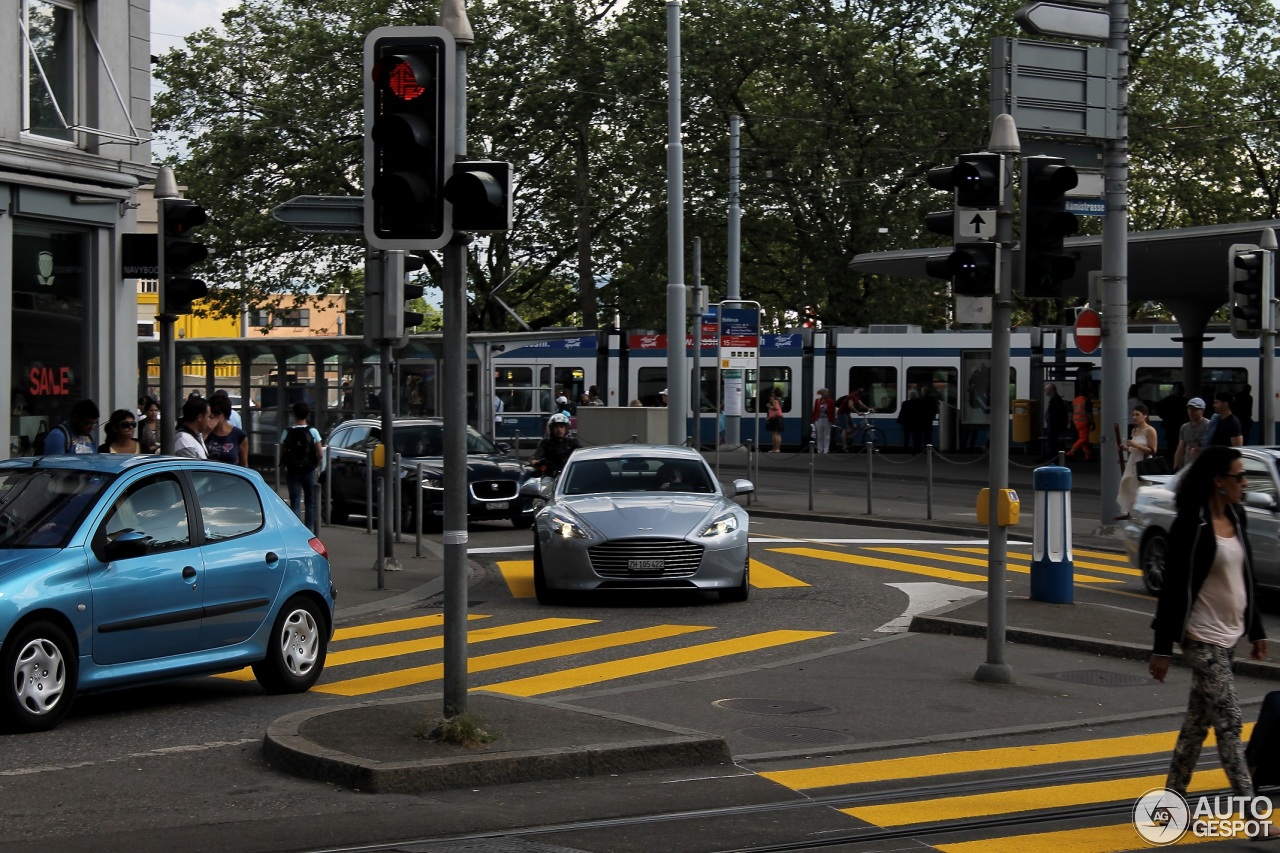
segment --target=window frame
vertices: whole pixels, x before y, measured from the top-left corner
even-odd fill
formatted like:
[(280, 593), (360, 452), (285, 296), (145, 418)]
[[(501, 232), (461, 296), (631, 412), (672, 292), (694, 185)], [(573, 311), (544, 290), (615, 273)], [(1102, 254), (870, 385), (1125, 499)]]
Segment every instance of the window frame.
[[(74, 0), (20, 0), (19, 13), (19, 30), (21, 65), (21, 125), (20, 134), (23, 138), (71, 148), (81, 147), (81, 136), (78, 130), (83, 109), (81, 102), (85, 68), (82, 32), (84, 17), (83, 4)], [(54, 7), (70, 14), (68, 47), (70, 67), (66, 70), (67, 92), (63, 93), (67, 102), (61, 102), (49, 73), (38, 56), (30, 34), (32, 5)], [(33, 91), (38, 91), (48, 98), (63, 124), (62, 130), (65, 136), (42, 133), (32, 128), (33, 116)]]

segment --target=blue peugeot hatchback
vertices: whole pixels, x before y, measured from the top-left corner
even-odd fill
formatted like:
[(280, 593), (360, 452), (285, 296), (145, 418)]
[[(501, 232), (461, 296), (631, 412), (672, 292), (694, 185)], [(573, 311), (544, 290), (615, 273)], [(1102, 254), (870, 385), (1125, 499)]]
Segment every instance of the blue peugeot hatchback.
[(0, 462), (0, 675), (0, 712), (14, 730), (50, 730), (68, 713), (76, 693), (123, 687), (171, 678), (251, 668), (260, 684), (271, 693), (305, 692), (320, 678), (332, 634), (335, 596), (326, 549), (254, 471), (220, 463), (167, 457), (106, 455), (28, 457)]

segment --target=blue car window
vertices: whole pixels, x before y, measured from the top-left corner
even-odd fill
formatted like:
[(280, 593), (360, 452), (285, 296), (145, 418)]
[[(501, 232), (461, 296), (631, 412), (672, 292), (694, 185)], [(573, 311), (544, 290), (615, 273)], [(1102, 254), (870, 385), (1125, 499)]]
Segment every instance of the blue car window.
[(197, 471), (190, 474), (199, 503), (205, 539), (210, 542), (223, 541), (261, 529), (264, 524), (264, 511), (256, 488), (246, 478), (233, 474), (209, 471)]
[(138, 531), (150, 537), (153, 551), (189, 546), (191, 542), (186, 503), (177, 480), (171, 476), (166, 475), (147, 479), (133, 486), (116, 502), (105, 525), (105, 532), (109, 540), (128, 530)]
[(113, 477), (98, 473), (69, 470), (23, 469), (3, 472), (0, 476), (0, 548), (24, 547), (29, 548), (63, 547), (86, 513)]

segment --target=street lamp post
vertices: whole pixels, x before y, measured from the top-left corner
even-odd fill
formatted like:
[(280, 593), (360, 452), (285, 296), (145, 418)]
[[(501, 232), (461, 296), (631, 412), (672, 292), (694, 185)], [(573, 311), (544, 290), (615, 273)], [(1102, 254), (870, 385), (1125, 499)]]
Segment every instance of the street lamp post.
[(180, 395), (176, 364), (175, 329), (176, 315), (166, 312), (164, 262), (164, 252), (160, 247), (164, 232), (164, 207), (162, 199), (181, 198), (173, 171), (170, 166), (161, 166), (157, 174), (153, 193), (157, 210), (157, 251), (158, 255), (157, 272), (157, 321), (159, 325), (160, 345), (160, 374), (159, 381), (161, 405), (169, 410), (167, 416), (162, 413), (160, 428), (161, 453), (173, 454), (177, 418), (180, 412)]

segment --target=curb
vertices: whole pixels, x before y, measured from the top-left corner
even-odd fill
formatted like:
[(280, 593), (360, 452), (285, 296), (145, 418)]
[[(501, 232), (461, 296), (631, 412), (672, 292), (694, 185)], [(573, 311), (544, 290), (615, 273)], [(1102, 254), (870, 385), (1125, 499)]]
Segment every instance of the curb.
[(471, 698), (519, 704), (522, 711), (569, 715), (579, 724), (607, 724), (610, 729), (633, 727), (644, 730), (637, 739), (446, 757), (398, 761), (381, 761), (325, 747), (306, 736), (307, 725), (322, 717), (356, 709), (366, 710), (430, 704), (433, 711), (410, 709), (427, 719), (438, 714), (440, 696), (398, 698), (297, 712), (277, 719), (269, 726), (263, 741), (263, 757), (276, 769), (298, 776), (370, 793), (419, 793), (441, 790), (615, 774), (676, 767), (727, 764), (733, 760), (726, 741), (721, 738), (670, 725), (553, 702), (476, 691)]

